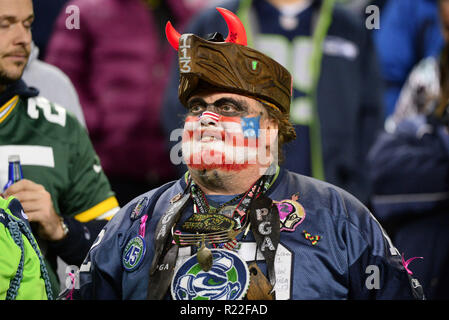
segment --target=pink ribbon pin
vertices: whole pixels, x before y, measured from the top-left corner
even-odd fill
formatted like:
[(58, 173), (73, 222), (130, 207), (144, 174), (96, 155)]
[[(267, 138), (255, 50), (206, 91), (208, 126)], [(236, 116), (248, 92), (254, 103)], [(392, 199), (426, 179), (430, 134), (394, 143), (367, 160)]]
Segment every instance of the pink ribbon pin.
[(71, 273), (68, 273), (69, 277), (70, 275), (71, 281), (71, 289), (67, 295), (66, 296), (66, 300), (73, 300), (73, 293), (75, 289), (75, 274)]
[(139, 234), (142, 238), (146, 238), (145, 237), (146, 224), (148, 217), (149, 216), (145, 215), (141, 218), (139, 230)]

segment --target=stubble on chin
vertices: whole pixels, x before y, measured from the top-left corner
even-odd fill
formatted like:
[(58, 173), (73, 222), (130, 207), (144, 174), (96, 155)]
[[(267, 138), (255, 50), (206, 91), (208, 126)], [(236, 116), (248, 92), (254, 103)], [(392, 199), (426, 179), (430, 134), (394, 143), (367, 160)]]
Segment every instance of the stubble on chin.
[(0, 87), (5, 87), (17, 81), (23, 76), (24, 67), (21, 72), (19, 74), (13, 75), (9, 74), (2, 70), (0, 70)]
[(225, 179), (221, 173), (217, 170), (195, 169), (189, 168), (194, 179), (201, 185), (212, 191), (226, 190), (226, 186)]

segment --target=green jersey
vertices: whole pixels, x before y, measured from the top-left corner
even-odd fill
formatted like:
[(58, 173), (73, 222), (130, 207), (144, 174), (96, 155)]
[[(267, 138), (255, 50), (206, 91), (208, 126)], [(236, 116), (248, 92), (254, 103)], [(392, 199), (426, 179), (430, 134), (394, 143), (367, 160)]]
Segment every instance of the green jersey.
[[(32, 97), (26, 98), (16, 95), (0, 107), (0, 186), (2, 190), (8, 179), (8, 155), (19, 155), (23, 172), (23, 177), (43, 186), (50, 193), (56, 213), (64, 217), (72, 217), (81, 222), (86, 222), (96, 219), (104, 219), (109, 220), (120, 209), (114, 194), (111, 190), (108, 179), (102, 170), (99, 158), (95, 152), (86, 130), (72, 114), (66, 112), (64, 108), (51, 103), (43, 97)], [(44, 254), (54, 294), (59, 293), (59, 285), (56, 273), (56, 256), (47, 252), (47, 243), (38, 237), (39, 244)]]
[(6, 299), (11, 300), (16, 299), (20, 300), (25, 299), (29, 300), (34, 299), (42, 300), (52, 297), (50, 280), (38, 245), (31, 232), (25, 216), (19, 202), (13, 196), (6, 200), (0, 197), (0, 299)]
[(0, 108), (0, 187), (3, 188), (7, 181), (8, 156), (15, 154), (20, 156), (24, 178), (44, 186), (51, 195), (56, 212), (62, 216), (70, 216), (82, 222), (86, 222), (97, 218), (106, 219), (111, 218), (118, 209), (118, 203), (111, 189), (107, 178), (101, 168), (100, 161), (94, 150), (85, 128), (81, 126), (74, 116), (61, 107), (53, 104), (43, 97), (22, 98), (17, 95)]

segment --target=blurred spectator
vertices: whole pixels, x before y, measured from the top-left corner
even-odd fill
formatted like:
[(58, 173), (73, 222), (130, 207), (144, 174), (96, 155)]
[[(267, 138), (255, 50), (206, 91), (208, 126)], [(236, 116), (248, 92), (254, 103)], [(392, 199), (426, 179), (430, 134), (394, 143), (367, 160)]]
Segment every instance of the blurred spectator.
[[(369, 32), (365, 27), (365, 21), (339, 6), (334, 6), (334, 0), (298, 0), (294, 1), (276, 0), (229, 0), (219, 5), (236, 13), (245, 25), (248, 35), (249, 45), (269, 55), (282, 64), (292, 73), (294, 93), (291, 109), (290, 117), (299, 138), (285, 147), (286, 159), (284, 166), (291, 171), (326, 180), (343, 188), (355, 195), (363, 202), (368, 201), (369, 187), (366, 172), (366, 157), (368, 150), (383, 122), (381, 81), (373, 45)], [(173, 70), (171, 81), (165, 96), (163, 112), (163, 123), (167, 134), (182, 126), (182, 115), (186, 110), (179, 102), (177, 96), (178, 79), (177, 70)], [(226, 37), (228, 29), (214, 8), (203, 12), (185, 30), (203, 37), (212, 31), (218, 30)]]
[(380, 29), (374, 32), (374, 37), (381, 65), (382, 75), (387, 87), (384, 98), (386, 109), (386, 117), (392, 114), (400, 92), (412, 68), (422, 59), (429, 56), (438, 55), (443, 45), (443, 40), (439, 24), (437, 4), (439, 0), (393, 0), (388, 1), (381, 13), (381, 22)]
[(391, 237), (397, 248), (409, 258), (416, 256), (425, 258), (413, 263), (412, 270), (420, 280), (426, 295), (429, 299), (440, 298), (436, 293), (440, 288), (446, 291), (444, 298), (449, 298), (448, 283), (441, 283), (439, 278), (447, 272), (444, 262), (448, 257), (449, 239), (448, 235), (449, 225), (448, 213), (449, 209), (449, 136), (446, 127), (421, 114), (404, 120), (399, 123), (394, 133), (386, 133), (380, 136), (370, 153), (370, 159), (372, 168), (373, 190), (373, 213), (379, 220)]
[(388, 132), (393, 132), (398, 124), (406, 118), (419, 114), (428, 114), (434, 106), (435, 100), (440, 96), (439, 72), (439, 61), (434, 57), (427, 57), (418, 63), (412, 70), (400, 93), (399, 97), (392, 115), (387, 119), (385, 129)]
[(173, 178), (174, 170), (169, 159), (167, 143), (160, 126), (160, 111), (162, 94), (166, 85), (169, 72), (169, 61), (175, 56), (165, 39), (164, 30), (165, 22), (169, 19), (182, 26), (195, 11), (201, 9), (206, 2), (198, 0), (190, 1), (169, 0), (165, 1), (121, 0), (73, 0), (66, 4), (78, 7), (80, 15), (80, 29), (66, 29), (67, 14), (63, 11), (58, 19), (47, 50), (46, 61), (62, 69), (73, 82), (78, 92), (92, 142), (119, 201), (123, 205), (138, 195), (151, 189)]
[(35, 20), (33, 24), (33, 40), (36, 45), (40, 49), (38, 57), (39, 59), (43, 59), (45, 56), (46, 50), (50, 36), (53, 30), (55, 22), (60, 12), (65, 11), (66, 3), (70, 0), (33, 0), (33, 4), (35, 15)]
[(380, 135), (369, 155), (373, 185), (373, 212), (385, 227), (399, 250), (409, 258), (419, 256), (424, 258), (413, 263), (412, 271), (420, 279), (427, 297), (431, 299), (449, 299), (449, 280), (446, 274), (449, 266), (449, 218), (449, 108), (449, 1), (440, 1), (443, 32), (446, 43), (438, 59), (431, 57), (425, 59), (414, 69), (400, 95), (400, 99), (393, 118), (395, 122), (390, 128), (391, 132)]
[(73, 113), (84, 127), (86, 127), (83, 111), (80, 105), (78, 95), (73, 85), (68, 77), (58, 68), (43, 61), (38, 58), (39, 52), (39, 48), (32, 43), (30, 56), (24, 71), (22, 78), (29, 86), (34, 87), (39, 90), (40, 95), (61, 106), (64, 106), (65, 109)]
[[(55, 273), (57, 256), (61, 257), (66, 263), (79, 266), (102, 228), (118, 209), (118, 203), (112, 191), (85, 129), (71, 113), (40, 96), (35, 88), (28, 87), (21, 78), (31, 52), (31, 27), (34, 17), (31, 0), (1, 0), (0, 5), (0, 104), (0, 184), (3, 198), (17, 197), (28, 217), (33, 232), (45, 257), (54, 297), (59, 291), (59, 284)], [(9, 155), (19, 155), (23, 169), (23, 179), (3, 188), (8, 180), (8, 159)]]
[[(386, 129), (390, 132), (394, 131), (395, 126), (405, 118), (418, 114), (429, 114), (434, 106), (435, 101), (439, 98), (441, 89), (440, 86), (440, 73), (445, 76), (448, 71), (443, 68), (444, 63), (441, 59), (445, 57), (440, 53), (435, 56), (430, 56), (421, 60), (411, 71), (401, 91), (392, 115), (387, 122)], [(449, 7), (446, 0), (440, 1), (439, 12), (440, 29), (446, 42), (449, 40)], [(442, 90), (443, 94), (447, 90)]]

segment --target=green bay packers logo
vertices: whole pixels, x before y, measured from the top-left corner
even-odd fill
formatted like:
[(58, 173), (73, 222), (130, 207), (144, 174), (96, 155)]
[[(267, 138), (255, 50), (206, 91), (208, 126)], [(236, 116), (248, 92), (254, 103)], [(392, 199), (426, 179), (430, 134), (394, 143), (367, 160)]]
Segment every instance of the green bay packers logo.
[(226, 250), (212, 249), (213, 261), (213, 267), (207, 272), (203, 271), (197, 261), (196, 255), (189, 258), (176, 272), (171, 285), (171, 291), (173, 299), (178, 300), (241, 300), (246, 294), (249, 284), (249, 272), (246, 263), (234, 252)]
[(139, 266), (142, 261), (145, 254), (146, 249), (145, 240), (139, 235), (129, 240), (123, 252), (122, 263), (125, 270), (130, 271), (135, 270)]

